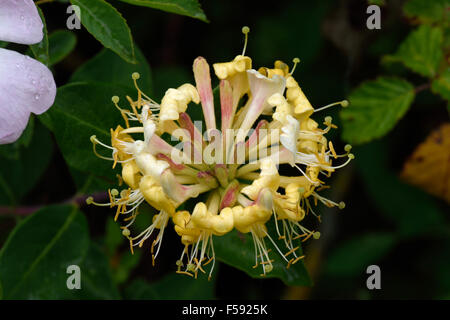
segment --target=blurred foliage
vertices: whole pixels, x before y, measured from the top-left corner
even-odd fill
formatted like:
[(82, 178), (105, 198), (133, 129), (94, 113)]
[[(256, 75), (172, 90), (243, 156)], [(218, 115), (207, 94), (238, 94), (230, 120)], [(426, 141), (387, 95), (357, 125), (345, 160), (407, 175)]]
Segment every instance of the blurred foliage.
[[(450, 244), (448, 204), (402, 181), (398, 173), (408, 157), (433, 130), (448, 122), (448, 101), (450, 97), (449, 40), (450, 0), (366, 1), (280, 1), (266, 4), (237, 1), (202, 1), (203, 12), (197, 0), (69, 0), (60, 0), (40, 6), (47, 21), (43, 42), (22, 50), (51, 66), (58, 84), (57, 99), (49, 112), (30, 120), (27, 130), (15, 144), (0, 146), (0, 225), (2, 246), (0, 253), (0, 292), (3, 299), (137, 299), (300, 298), (294, 287), (314, 284), (306, 296), (310, 298), (440, 298), (450, 298)], [(130, 74), (139, 71), (139, 87), (156, 100), (160, 100), (166, 89), (194, 80), (191, 71), (193, 58), (201, 55), (212, 62), (229, 61), (242, 51), (240, 29), (244, 24), (251, 27), (248, 52), (255, 64), (270, 66), (276, 58), (288, 62), (297, 56), (302, 60), (294, 73), (312, 104), (316, 107), (349, 97), (350, 106), (345, 110), (330, 109), (330, 114), (341, 128), (328, 136), (333, 140), (340, 132), (343, 140), (335, 144), (341, 147), (347, 142), (355, 144), (356, 164), (336, 176), (340, 187), (328, 195), (345, 199), (348, 207), (339, 214), (325, 207), (321, 208), (323, 238), (304, 247), (305, 263), (297, 263), (288, 271), (280, 264), (271, 275), (276, 278), (260, 280), (257, 270), (251, 268), (254, 259), (252, 242), (232, 234), (215, 240), (219, 266), (209, 282), (204, 274), (195, 279), (175, 274), (175, 261), (182, 245), (170, 234), (165, 237), (164, 251), (153, 268), (147, 246), (131, 254), (110, 209), (89, 208), (84, 202), (87, 194), (106, 199), (104, 190), (118, 185), (113, 169), (93, 155), (90, 135), (107, 143), (110, 132), (122, 119), (110, 100), (116, 94), (124, 102), (126, 96), (137, 94)], [(421, 173), (439, 166), (439, 174), (428, 176), (430, 181), (416, 184), (431, 192), (427, 186), (437, 179), (448, 186), (450, 168), (449, 159), (441, 156), (415, 170)], [(381, 265), (383, 290), (370, 291), (365, 287), (366, 269), (369, 264)], [(83, 30), (64, 31), (67, 6), (71, 3), (81, 8)], [(368, 4), (382, 5), (382, 30), (368, 30), (365, 26)], [(66, 290), (67, 265), (80, 264), (82, 272), (82, 290)], [(152, 219), (153, 211), (144, 208), (137, 223), (143, 227)], [(423, 157), (448, 151), (445, 143), (436, 142), (435, 149), (425, 152)], [(317, 262), (308, 264), (308, 256), (314, 256)]]

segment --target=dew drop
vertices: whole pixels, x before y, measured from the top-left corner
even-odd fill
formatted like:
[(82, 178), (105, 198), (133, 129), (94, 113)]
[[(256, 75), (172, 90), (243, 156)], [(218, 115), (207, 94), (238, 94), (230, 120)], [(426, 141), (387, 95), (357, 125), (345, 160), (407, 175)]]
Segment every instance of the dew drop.
[(36, 99), (34, 100), (39, 100), (40, 99), (40, 95), (39, 94), (35, 94), (34, 98)]

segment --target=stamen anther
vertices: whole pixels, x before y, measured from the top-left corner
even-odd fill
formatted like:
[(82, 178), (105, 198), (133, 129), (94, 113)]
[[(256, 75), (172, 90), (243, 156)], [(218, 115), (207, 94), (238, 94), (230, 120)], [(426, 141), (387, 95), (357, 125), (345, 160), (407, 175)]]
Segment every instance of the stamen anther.
[(90, 205), (91, 204), (93, 203), (93, 197), (89, 197), (87, 198), (86, 199), (86, 204)]
[(250, 28), (248, 26), (244, 26), (242, 29), (242, 32), (245, 36), (245, 41), (243, 50), (242, 55), (243, 56), (245, 55), (248, 39), (248, 33), (250, 32)]
[(140, 74), (138, 72), (134, 72), (132, 75), (132, 79), (134, 80), (138, 80), (140, 78)]
[(289, 75), (292, 75), (294, 72), (298, 63), (300, 62), (300, 59), (297, 57), (296, 56), (293, 60), (294, 65), (291, 72), (290, 71)]
[(129, 237), (130, 235), (131, 234), (129, 229), (126, 228), (122, 230), (122, 235), (126, 237)]

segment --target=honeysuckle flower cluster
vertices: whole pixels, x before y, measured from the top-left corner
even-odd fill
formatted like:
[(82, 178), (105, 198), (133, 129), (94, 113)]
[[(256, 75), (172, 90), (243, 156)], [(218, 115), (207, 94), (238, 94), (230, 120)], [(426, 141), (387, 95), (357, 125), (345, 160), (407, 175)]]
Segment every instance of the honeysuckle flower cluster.
[[(0, 144), (12, 143), (18, 139), (27, 125), (30, 113), (40, 114), (44, 112), (53, 104), (56, 94), (56, 86), (51, 71), (44, 65), (38, 61), (14, 51), (0, 48)], [(0, 5), (0, 40), (22, 44), (32, 44), (39, 43), (43, 37), (43, 24), (36, 7), (32, 0), (1, 0)]]
[[(129, 108), (122, 107), (117, 95), (111, 99), (123, 118), (124, 125), (111, 130), (111, 147), (91, 136), (95, 152), (99, 157), (113, 161), (113, 168), (119, 163), (122, 167), (121, 179), (126, 186), (121, 190), (109, 189), (109, 203), (96, 203), (92, 197), (86, 202), (116, 208), (115, 220), (121, 217), (123, 234), (128, 240), (131, 248), (142, 245), (152, 236), (151, 252), (154, 262), (160, 251), (165, 229), (172, 224), (183, 245), (177, 265), (177, 272), (197, 277), (198, 271), (206, 273), (204, 267), (211, 262), (210, 275), (214, 267), (215, 257), (213, 240), (234, 230), (253, 236), (255, 255), (255, 268), (260, 266), (264, 276), (273, 269), (273, 257), (267, 247), (268, 240), (279, 253), (288, 268), (303, 258), (294, 240), (320, 237), (320, 232), (307, 229), (301, 222), (307, 214), (315, 214), (313, 208), (319, 201), (329, 207), (344, 208), (344, 202), (336, 203), (318, 194), (326, 186), (321, 177), (328, 177), (337, 169), (347, 164), (353, 157), (348, 144), (339, 156), (325, 134), (335, 127), (331, 117), (325, 117), (322, 127), (310, 117), (316, 112), (335, 104), (347, 105), (346, 100), (315, 110), (292, 75), (298, 60), (294, 58), (294, 68), (290, 73), (288, 65), (276, 60), (273, 68), (264, 67), (253, 70), (251, 57), (245, 56), (248, 28), (244, 26), (245, 41), (244, 52), (229, 62), (213, 64), (213, 71), (220, 81), (218, 97), (220, 108), (216, 105), (210, 76), (211, 68), (203, 57), (196, 58), (193, 64), (195, 84), (184, 84), (177, 88), (168, 89), (159, 104), (139, 90), (137, 72), (132, 75), (137, 91), (137, 99), (127, 97)], [(144, 201), (158, 211), (149, 227), (138, 234), (132, 235), (132, 226), (139, 213), (139, 207)], [(202, 122), (194, 124), (187, 112), (188, 105), (192, 108), (202, 108), (206, 129), (203, 134)], [(293, 176), (279, 175), (278, 168), (281, 164), (295, 167), (299, 175)], [(100, 145), (112, 150), (112, 157), (102, 156), (96, 148)], [(267, 224), (274, 224), (278, 239), (272, 239), (267, 228)], [(184, 209), (184, 204), (191, 200), (197, 201), (191, 213)], [(163, 134), (180, 143), (176, 145), (163, 139)], [(332, 164), (335, 159), (339, 164)]]

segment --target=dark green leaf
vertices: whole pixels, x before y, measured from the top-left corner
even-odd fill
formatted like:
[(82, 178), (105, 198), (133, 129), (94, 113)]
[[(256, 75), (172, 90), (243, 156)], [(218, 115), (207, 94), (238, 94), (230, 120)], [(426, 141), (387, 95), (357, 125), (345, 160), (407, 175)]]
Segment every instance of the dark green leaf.
[(126, 62), (121, 59), (111, 51), (106, 49), (103, 50), (93, 58), (80, 67), (71, 77), (71, 82), (81, 81), (92, 82), (103, 82), (108, 83), (111, 85), (120, 85), (135, 88), (131, 77), (132, 73), (139, 72), (140, 76), (138, 83), (140, 87), (147, 95), (151, 94), (152, 85), (151, 78), (151, 70), (144, 56), (137, 46), (135, 46), (136, 59), (137, 63), (135, 64), (131, 64)]
[(209, 22), (206, 17), (197, 0), (119, 0), (127, 3), (135, 5), (148, 7), (168, 12), (187, 16), (201, 20), (205, 22)]
[(443, 34), (441, 29), (436, 27), (433, 28), (427, 25), (423, 25), (411, 32), (404, 42), (400, 45), (397, 51), (393, 57), (403, 63), (407, 67), (423, 76), (431, 78), (435, 76), (440, 62), (442, 58), (442, 52)]
[(130, 251), (126, 251), (120, 256), (120, 260), (118, 263), (117, 267), (114, 271), (113, 276), (115, 283), (119, 285), (127, 281), (131, 273), (134, 269), (139, 263), (142, 255), (142, 251), (136, 251), (133, 255)]
[(351, 93), (349, 97), (350, 105), (340, 113), (343, 123), (343, 139), (351, 143), (357, 144), (361, 144), (382, 136), (386, 134), (394, 127), (397, 122), (406, 112), (410, 106), (413, 100), (415, 95), (413, 86), (408, 82), (399, 78), (393, 78), (381, 77), (373, 81), (369, 81), (362, 84)]
[(79, 6), (81, 15), (80, 20), (84, 27), (99, 41), (107, 48), (112, 50), (125, 60), (134, 64), (135, 60), (133, 42), (130, 30), (125, 20), (117, 10), (108, 3), (102, 0), (71, 0), (71, 4)]
[(43, 14), (40, 8), (38, 6), (37, 8), (40, 16), (42, 20), (44, 26), (43, 31), (44, 36), (42, 41), (36, 44), (30, 46), (31, 50), (36, 58), (38, 60), (44, 64), (48, 66), (49, 64), (49, 49), (48, 34), (45, 19)]
[(121, 231), (118, 223), (116, 223), (112, 217), (108, 217), (106, 225), (105, 238), (105, 245), (109, 256), (113, 256), (118, 247), (124, 242), (124, 238)]
[(450, 101), (450, 68), (447, 68), (439, 77), (433, 80), (431, 88), (434, 93), (438, 94), (448, 101)]
[(407, 17), (412, 18), (416, 18), (422, 23), (431, 23), (444, 21), (448, 15), (448, 11), (450, 7), (450, 0), (435, 0), (431, 1), (427, 0), (408, 0), (404, 5), (403, 9)]
[(17, 145), (20, 146), (28, 147), (31, 142), (33, 136), (35, 123), (35, 119), (33, 114), (30, 114), (29, 120), (27, 126), (20, 137), (16, 142)]
[(49, 47), (50, 65), (53, 65), (59, 62), (72, 52), (76, 45), (77, 39), (74, 33), (66, 30), (58, 30), (54, 32), (49, 36)]
[[(116, 178), (112, 168), (112, 163), (98, 158), (94, 154), (90, 137), (95, 134), (99, 140), (110, 145), (110, 128), (116, 128), (116, 125), (123, 124), (119, 113), (111, 101), (111, 97), (115, 95), (124, 98), (127, 94), (132, 96), (136, 93), (126, 88), (110, 86), (102, 83), (72, 83), (59, 88), (54, 106), (50, 111), (55, 136), (58, 144), (67, 163), (72, 167), (82, 172), (82, 174), (92, 173), (98, 177), (104, 177), (105, 180), (114, 183)], [(107, 157), (111, 157), (111, 150), (98, 146), (98, 152)]]
[[(262, 270), (262, 265), (254, 268), (255, 262), (255, 253), (254, 244), (251, 236), (248, 233), (241, 238), (235, 230), (223, 236), (214, 238), (214, 246), (217, 259), (241, 270), (245, 272), (253, 278), (261, 278)], [(265, 278), (280, 278), (286, 285), (297, 286), (311, 286), (312, 282), (302, 260), (293, 265), (289, 269), (285, 268), (287, 264), (272, 244), (269, 239), (265, 238), (265, 242), (268, 249), (272, 249), (269, 255), (271, 259), (274, 259), (272, 272), (266, 274)], [(278, 238), (271, 227), (267, 227), (273, 240)], [(280, 249), (285, 249), (283, 241), (276, 241), (277, 245)], [(300, 245), (300, 239), (296, 245)], [(268, 222), (273, 224), (273, 221)], [(301, 255), (301, 250), (299, 254)]]
[(92, 172), (81, 171), (69, 166), (69, 170), (72, 177), (74, 181), (76, 188), (79, 194), (92, 194), (96, 192), (105, 192), (109, 188), (111, 188), (111, 183), (115, 181), (113, 181), (113, 176), (104, 177)]
[(338, 248), (330, 254), (325, 269), (326, 273), (332, 276), (359, 276), (365, 273), (366, 268), (370, 265), (379, 263), (382, 258), (392, 249), (395, 243), (395, 238), (393, 234), (385, 233), (370, 233), (354, 237), (350, 240), (340, 244)]
[(111, 269), (106, 256), (98, 245), (94, 243), (91, 243), (88, 253), (80, 266), (81, 274), (81, 290), (73, 290), (77, 299), (120, 299), (119, 293), (113, 279)]
[(58, 299), (70, 297), (75, 293), (68, 289), (66, 283), (68, 276), (66, 272), (68, 265), (80, 265), (89, 247), (89, 239), (87, 223), (82, 213), (74, 207), (66, 205), (56, 205), (41, 209), (18, 225), (11, 234), (0, 252), (0, 280), (3, 290), (3, 298), (8, 299)]
[(155, 283), (148, 284), (144, 279), (136, 279), (125, 291), (125, 298), (130, 299), (159, 300), (199, 300), (214, 299), (214, 280), (208, 281), (206, 276), (200, 275), (196, 280), (187, 276), (174, 273), (171, 273)]
[(133, 255), (129, 250), (127, 250), (121, 254), (118, 250), (120, 245), (124, 244), (124, 237), (122, 233), (118, 223), (114, 222), (113, 218), (109, 217), (106, 224), (105, 241), (105, 245), (109, 258), (117, 261), (113, 270), (114, 275), (114, 279), (117, 284), (120, 284), (126, 281), (132, 271), (138, 264), (140, 260), (142, 253), (141, 251), (135, 251)]
[[(40, 123), (36, 122), (35, 129), (30, 123), (21, 138), (15, 144), (0, 146), (0, 203), (7, 204), (15, 204), (35, 186), (39, 179), (46, 169), (52, 157), (53, 142), (49, 133)], [(30, 142), (26, 145), (25, 143), (28, 138), (25, 136), (31, 134), (30, 130), (34, 131)]]

